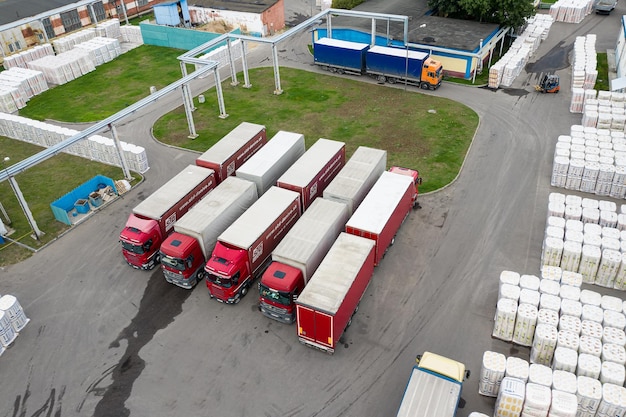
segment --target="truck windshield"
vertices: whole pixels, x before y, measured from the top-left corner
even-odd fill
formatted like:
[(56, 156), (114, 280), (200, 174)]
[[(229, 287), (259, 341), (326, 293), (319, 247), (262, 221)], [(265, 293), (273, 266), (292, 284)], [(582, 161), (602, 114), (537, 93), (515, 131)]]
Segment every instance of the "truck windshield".
[(123, 241), (121, 241), (123, 249), (129, 252), (137, 254), (141, 254), (145, 253), (144, 247), (140, 245), (135, 245), (131, 243)]
[(288, 293), (277, 291), (270, 288), (260, 283), (259, 289), (261, 297), (269, 299), (279, 304), (288, 306), (290, 303), (290, 294)]
[(168, 266), (169, 267), (176, 270), (183, 271), (185, 268), (185, 264), (184, 260), (177, 258), (165, 255), (162, 251), (161, 253), (161, 263)]
[(207, 280), (215, 284), (216, 285), (226, 288), (230, 288), (232, 285), (232, 281), (230, 278), (226, 278), (212, 273), (208, 273)]

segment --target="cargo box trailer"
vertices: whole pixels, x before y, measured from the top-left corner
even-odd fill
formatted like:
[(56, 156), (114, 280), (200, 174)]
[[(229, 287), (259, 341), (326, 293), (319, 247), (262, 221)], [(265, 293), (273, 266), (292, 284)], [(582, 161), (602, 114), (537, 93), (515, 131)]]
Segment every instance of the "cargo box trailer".
[(363, 201), (346, 224), (346, 232), (354, 235), (372, 239), (376, 245), (376, 250), (375, 264), (378, 265), (385, 254), (389, 246), (394, 243), (396, 233), (413, 206), (413, 197), (415, 189), (414, 183), (411, 177), (390, 172), (384, 172), (374, 185)]
[(338, 236), (343, 230), (349, 216), (347, 206), (342, 203), (327, 200), (323, 198), (318, 198), (310, 206), (283, 239), (272, 253), (272, 262), (262, 276), (259, 285), (260, 301), (259, 310), (268, 317), (282, 322), (291, 323), (295, 322), (295, 301), (307, 283)]
[(175, 222), (180, 218), (203, 197), (215, 188), (217, 182), (212, 169), (190, 165), (150, 195), (133, 209), (119, 238), (122, 246), (122, 253), (127, 263), (136, 269), (151, 269), (160, 261), (159, 250), (162, 242), (173, 230)]
[(196, 159), (196, 165), (213, 169), (215, 172), (218, 183), (222, 182), (227, 176), (234, 175), (236, 170), (262, 147), (267, 141), (265, 126), (247, 122), (243, 122), (226, 135)]
[(277, 186), (300, 193), (301, 210), (305, 211), (308, 208), (315, 198), (322, 195), (324, 190), (342, 168), (345, 164), (345, 143), (326, 139), (318, 139), (277, 181)]
[(370, 46), (369, 44), (353, 42), (329, 38), (321, 38), (313, 43), (314, 53), (314, 63), (327, 70), (340, 73), (349, 72), (360, 74), (364, 73), (366, 61), (366, 53)]
[(171, 283), (186, 289), (193, 288), (197, 282), (203, 279), (205, 275), (204, 266), (212, 252), (218, 237), (224, 231), (257, 200), (257, 191), (255, 183), (232, 176), (227, 178), (180, 219), (174, 226), (174, 231), (163, 243), (160, 248), (162, 269), (166, 280)]
[(269, 140), (267, 144), (256, 153), (238, 169), (236, 171), (236, 176), (253, 182), (256, 184), (258, 196), (263, 195), (270, 187), (275, 185), (279, 177), (299, 158), (305, 153), (305, 142), (303, 134), (283, 131), (279, 131)]
[(255, 278), (261, 275), (268, 265), (271, 259), (270, 254), (299, 218), (301, 213), (298, 193), (277, 187), (272, 187), (220, 235), (212, 253), (205, 266), (207, 274), (206, 284), (211, 297), (226, 303), (238, 303), (247, 292)]
[(359, 146), (342, 169), (325, 189), (323, 193), (324, 198), (330, 200), (344, 203), (348, 206), (349, 214), (352, 215), (354, 211), (363, 200), (374, 184), (385, 170), (387, 161), (387, 152), (383, 150)]
[(334, 353), (337, 345), (345, 329), (349, 326), (373, 274), (375, 251), (374, 241), (342, 232), (337, 239), (303, 291), (296, 301), (297, 327), (299, 341), (304, 344), (324, 351), (330, 354)]

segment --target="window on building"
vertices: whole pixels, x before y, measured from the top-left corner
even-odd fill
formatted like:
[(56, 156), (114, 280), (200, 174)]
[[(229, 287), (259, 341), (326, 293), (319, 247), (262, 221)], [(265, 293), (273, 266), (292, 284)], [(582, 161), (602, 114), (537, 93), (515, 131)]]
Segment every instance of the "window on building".
[(96, 21), (98, 22), (102, 21), (106, 19), (106, 15), (104, 7), (102, 2), (101, 1), (99, 2), (93, 3), (93, 10), (95, 14)]
[(70, 32), (81, 28), (82, 27), (79, 16), (77, 10), (71, 10), (67, 12), (61, 13), (61, 20), (66, 32)]
[(137, 0), (137, 6), (140, 7), (147, 6), (149, 2), (149, 0)]
[(45, 18), (41, 21), (47, 36), (49, 40), (50, 39), (54, 38), (56, 36), (49, 18)]

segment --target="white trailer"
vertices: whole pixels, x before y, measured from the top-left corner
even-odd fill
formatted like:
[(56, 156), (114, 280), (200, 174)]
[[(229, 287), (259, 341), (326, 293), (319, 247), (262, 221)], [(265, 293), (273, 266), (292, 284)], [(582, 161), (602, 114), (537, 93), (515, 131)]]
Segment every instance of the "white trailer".
[(236, 171), (236, 176), (250, 181), (256, 184), (258, 196), (263, 195), (271, 186), (275, 185), (279, 177), (296, 161), (305, 153), (305, 142), (303, 134), (283, 131), (278, 131), (265, 146), (258, 151)]
[(348, 210), (345, 204), (318, 198), (311, 205), (303, 215), (296, 223), (272, 253), (272, 261), (288, 265), (301, 270), (306, 284), (317, 268), (336, 239), (343, 230), (348, 219)]
[(257, 193), (255, 184), (249, 181), (231, 176), (227, 178), (207, 196), (198, 203), (174, 225), (174, 231), (196, 239), (205, 257), (210, 256), (218, 237), (223, 232), (257, 200)]
[(377, 180), (386, 169), (387, 159), (387, 152), (383, 150), (360, 146), (353, 154), (342, 169), (324, 191), (322, 196), (326, 199), (340, 202), (346, 204), (349, 210), (351, 216)]

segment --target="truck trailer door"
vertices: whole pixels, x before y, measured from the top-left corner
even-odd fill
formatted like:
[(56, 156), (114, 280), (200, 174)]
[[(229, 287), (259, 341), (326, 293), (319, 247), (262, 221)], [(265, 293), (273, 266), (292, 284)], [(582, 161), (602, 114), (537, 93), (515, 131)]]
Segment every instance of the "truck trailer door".
[(334, 343), (333, 338), (333, 316), (299, 305), (297, 307), (297, 314), (298, 330), (299, 336), (303, 338), (326, 347), (333, 348)]

